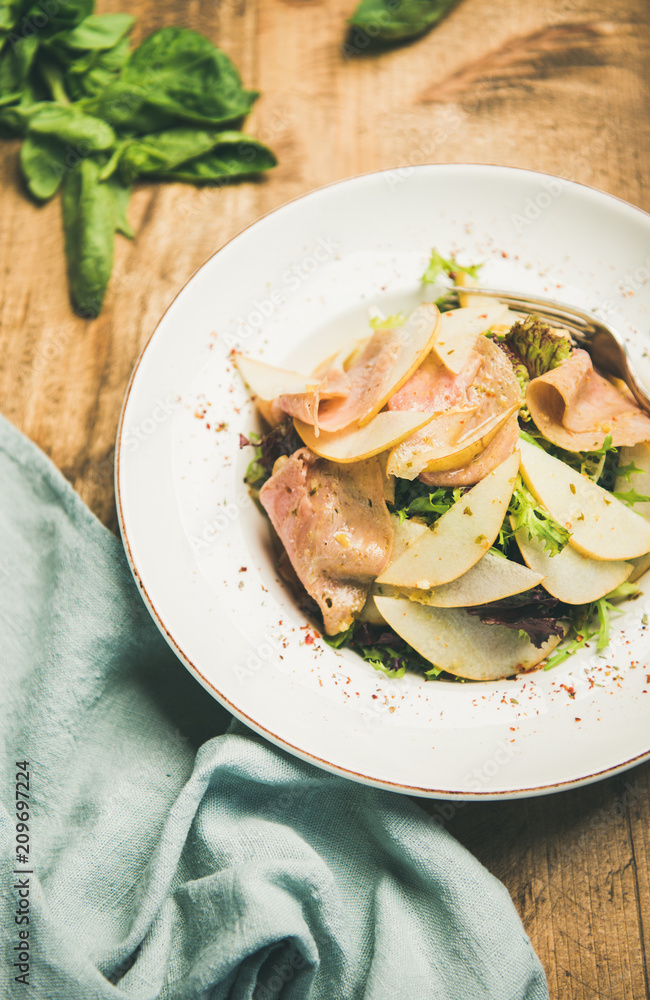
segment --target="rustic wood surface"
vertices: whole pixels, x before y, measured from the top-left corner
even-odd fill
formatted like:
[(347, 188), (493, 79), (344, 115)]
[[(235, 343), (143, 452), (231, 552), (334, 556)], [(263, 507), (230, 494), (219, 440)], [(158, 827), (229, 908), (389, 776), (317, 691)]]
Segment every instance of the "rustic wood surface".
[[(324, 183), (372, 169), (422, 162), (493, 162), (547, 170), (594, 185), (650, 210), (650, 116), (649, 112), (650, 8), (646, 0), (461, 0), (437, 30), (413, 44), (376, 56), (343, 57), (341, 43), (354, 0), (112, 0), (99, 4), (99, 10), (128, 9), (139, 16), (137, 38), (165, 24), (184, 24), (206, 33), (234, 58), (246, 83), (264, 93), (247, 126), (276, 150), (281, 165), (264, 181), (216, 190), (200, 190), (180, 185), (139, 187), (130, 208), (137, 240), (119, 239), (114, 277), (102, 316), (90, 324), (74, 316), (68, 304), (58, 200), (40, 209), (25, 199), (17, 169), (17, 143), (0, 147), (0, 410), (44, 449), (107, 526), (116, 529), (112, 474), (114, 441), (121, 402), (133, 364), (165, 306), (203, 260), (245, 225), (292, 197)], [(552, 1000), (635, 1000), (649, 996), (646, 951), (650, 949), (650, 766), (584, 789), (531, 800), (465, 805), (428, 805), (508, 887), (546, 970)]]

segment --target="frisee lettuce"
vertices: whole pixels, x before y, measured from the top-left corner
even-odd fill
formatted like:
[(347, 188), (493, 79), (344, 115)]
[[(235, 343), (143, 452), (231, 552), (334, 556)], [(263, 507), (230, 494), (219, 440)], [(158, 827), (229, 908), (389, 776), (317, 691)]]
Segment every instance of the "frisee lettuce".
[(522, 527), (527, 530), (529, 539), (536, 538), (540, 541), (551, 556), (558, 554), (567, 545), (570, 535), (569, 531), (552, 518), (538, 503), (523, 483), (520, 475), (518, 475), (506, 518), (509, 523), (510, 516), (514, 521), (513, 534)]
[(403, 313), (400, 312), (390, 315), (384, 318), (377, 316), (370, 318), (370, 325), (373, 330), (390, 329), (394, 329), (402, 326), (405, 322), (407, 317)]
[(429, 679), (436, 679), (443, 671), (421, 656), (387, 625), (376, 625), (356, 620), (346, 631), (333, 636), (323, 635), (324, 641), (333, 648), (349, 647), (358, 653), (376, 670), (393, 679), (401, 678), (407, 669), (422, 674)]
[(463, 488), (439, 487), (432, 489), (418, 479), (412, 481), (396, 478), (395, 483), (395, 497), (389, 508), (392, 512), (398, 515), (400, 524), (406, 519), (414, 516), (430, 526), (458, 500), (463, 492)]
[(460, 265), (453, 256), (444, 259), (434, 247), (431, 252), (428, 265), (421, 279), (422, 283), (427, 283), (434, 284), (443, 273), (452, 279), (459, 271), (473, 278), (476, 279), (482, 264), (467, 266)]

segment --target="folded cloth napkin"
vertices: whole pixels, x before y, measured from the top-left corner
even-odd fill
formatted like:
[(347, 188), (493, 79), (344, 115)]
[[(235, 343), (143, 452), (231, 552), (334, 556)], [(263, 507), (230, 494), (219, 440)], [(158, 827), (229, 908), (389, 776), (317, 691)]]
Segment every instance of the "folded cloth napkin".
[(46, 457), (0, 417), (0, 614), (3, 765), (0, 781), (0, 822), (3, 872), (0, 925), (5, 963), (0, 969), (0, 996), (46, 1000), (222, 1000), (359, 1000), (507, 1000), (540, 1000), (548, 996), (543, 972), (505, 888), (441, 827), (407, 798), (356, 784), (295, 759), (233, 720), (185, 671), (158, 633), (136, 590), (119, 541), (97, 521)]

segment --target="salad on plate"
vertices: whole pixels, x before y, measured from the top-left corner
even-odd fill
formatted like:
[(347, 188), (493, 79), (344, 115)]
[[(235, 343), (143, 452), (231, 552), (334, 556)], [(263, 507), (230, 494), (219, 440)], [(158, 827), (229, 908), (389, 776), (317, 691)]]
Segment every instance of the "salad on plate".
[(476, 280), (477, 267), (464, 268), (434, 252), (422, 281), (435, 284), (445, 272), (455, 283), (437, 300), (423, 302), (408, 315), (372, 316), (367, 332), (309, 372), (291, 371), (236, 352), (235, 361), (254, 398), (266, 429), (240, 441), (256, 450), (245, 480), (269, 518), (278, 544), (278, 568), (308, 610), (319, 617), (326, 642), (337, 648), (347, 646), (392, 678), (413, 670), (431, 679), (444, 675), (476, 680), (498, 679), (539, 667), (551, 668), (589, 643), (601, 650), (608, 645), (610, 615), (639, 592), (638, 580), (650, 566), (650, 422), (623, 384), (594, 370), (589, 354), (574, 345), (567, 330), (552, 328), (537, 317), (517, 314), (490, 299), (463, 296), (462, 285)]

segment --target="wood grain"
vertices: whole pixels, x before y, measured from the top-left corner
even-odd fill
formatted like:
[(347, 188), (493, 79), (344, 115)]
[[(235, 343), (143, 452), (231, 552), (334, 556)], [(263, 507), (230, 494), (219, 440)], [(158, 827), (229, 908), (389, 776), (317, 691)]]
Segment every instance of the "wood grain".
[[(245, 225), (289, 199), (319, 185), (363, 171), (426, 162), (491, 162), (546, 170), (592, 184), (650, 210), (650, 118), (649, 111), (650, 7), (645, 0), (510, 0), (461, 0), (434, 32), (414, 43), (384, 54), (345, 56), (341, 48), (353, 0), (136, 0), (107, 0), (99, 10), (128, 9), (139, 16), (138, 37), (166, 24), (188, 24), (217, 41), (235, 60), (247, 84), (263, 91), (247, 127), (276, 149), (281, 163), (271, 178), (227, 188), (199, 190), (181, 185), (140, 186), (134, 194), (131, 215), (138, 239), (119, 241), (114, 275), (103, 314), (90, 324), (73, 315), (68, 303), (58, 201), (39, 209), (25, 198), (17, 168), (17, 143), (0, 147), (0, 409), (45, 450), (102, 520), (114, 529), (113, 449), (120, 406), (132, 366), (165, 307), (202, 261)], [(648, 996), (650, 937), (650, 767), (642, 766), (625, 775), (576, 791), (530, 800), (467, 805), (426, 804), (507, 885), (545, 968), (553, 1000), (639, 1000)]]

